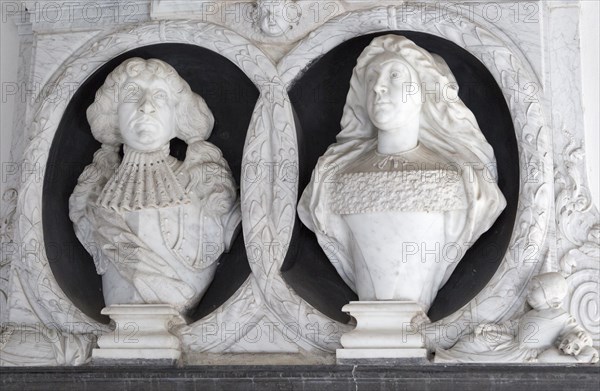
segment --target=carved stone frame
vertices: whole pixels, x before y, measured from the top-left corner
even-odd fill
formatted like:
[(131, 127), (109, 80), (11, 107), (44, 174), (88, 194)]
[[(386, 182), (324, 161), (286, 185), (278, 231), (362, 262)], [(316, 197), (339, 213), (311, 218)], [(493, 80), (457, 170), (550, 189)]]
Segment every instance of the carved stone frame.
[[(598, 246), (579, 233), (577, 237), (568, 234), (573, 217), (572, 210), (597, 220), (597, 212), (591, 204), (580, 210), (576, 201), (586, 189), (582, 185), (578, 138), (552, 130), (542, 108), (553, 93), (546, 91), (531, 101), (524, 101), (510, 83), (542, 85), (526, 57), (512, 40), (497, 27), (481, 19), (452, 23), (452, 16), (434, 24), (421, 22), (420, 15), (402, 15), (399, 6), (347, 13), (332, 19), (308, 35), (275, 66), (265, 54), (246, 39), (226, 28), (207, 23), (188, 21), (149, 22), (114, 31), (89, 33), (90, 39), (72, 54), (49, 80), (45, 86), (82, 82), (107, 61), (133, 48), (160, 43), (187, 43), (204, 47), (223, 55), (244, 71), (261, 92), (247, 134), (242, 170), (262, 170), (274, 175), (245, 176), (241, 184), (243, 208), (243, 227), (252, 274), (232, 298), (209, 316), (180, 330), (186, 352), (229, 352), (236, 341), (214, 337), (200, 338), (204, 324), (234, 321), (252, 325), (266, 318), (281, 330), (291, 325), (304, 331), (295, 342), (302, 353), (332, 352), (339, 344), (339, 336), (352, 327), (331, 320), (313, 308), (288, 287), (281, 277), (280, 271), (288, 247), (295, 218), (298, 189), (293, 173), (298, 163), (296, 136), (291, 107), (286, 89), (311, 62), (346, 40), (362, 35), (391, 30), (413, 30), (437, 35), (458, 44), (480, 59), (492, 74), (504, 93), (514, 121), (521, 164), (521, 190), (514, 232), (507, 253), (494, 277), (477, 297), (459, 311), (432, 325), (438, 347), (448, 347), (474, 323), (502, 321), (511, 317), (523, 307), (525, 288), (530, 278), (541, 270), (567, 270), (568, 256), (580, 259), (593, 254), (591, 259), (579, 264), (579, 271), (568, 270), (570, 285), (579, 290), (567, 302), (571, 310), (587, 328), (599, 328), (598, 321), (584, 313), (579, 316), (575, 313), (590, 300), (597, 300), (599, 263), (592, 257)], [(31, 167), (32, 171), (20, 185), (14, 239), (25, 251), (11, 263), (9, 294), (9, 322), (30, 325), (43, 324), (67, 335), (106, 332), (107, 327), (85, 316), (63, 293), (53, 276), (45, 254), (41, 215), (41, 206), (44, 169), (51, 143), (63, 113), (74, 91), (52, 102), (46, 101), (33, 111), (31, 128), (25, 132), (31, 139), (23, 157), (23, 168)], [(555, 218), (561, 235), (573, 243), (560, 264), (547, 260), (558, 257), (548, 242), (554, 239), (554, 224), (549, 223)], [(49, 361), (44, 356), (38, 363), (60, 365), (82, 363), (85, 358)], [(564, 141), (563, 154), (552, 155), (557, 139)], [(554, 179), (553, 163), (557, 165)]]
[[(256, 85), (260, 93), (247, 134), (247, 150), (243, 158), (243, 166), (255, 161), (260, 165), (273, 160), (273, 151), (282, 148), (295, 148), (295, 134), (292, 111), (287, 95), (271, 60), (246, 39), (226, 28), (211, 24), (187, 21), (147, 22), (115, 32), (97, 34), (79, 49), (74, 51), (57, 73), (48, 80), (47, 86), (79, 85), (97, 69), (111, 59), (134, 48), (162, 43), (185, 43), (200, 46), (219, 53), (237, 65)], [(43, 101), (35, 111), (29, 132), (31, 140), (23, 156), (23, 166), (36, 167), (21, 185), (16, 213), (18, 217), (15, 241), (33, 249), (14, 259), (11, 266), (9, 300), (9, 324), (51, 325), (57, 332), (71, 335), (107, 332), (108, 328), (85, 315), (70, 301), (58, 285), (52, 273), (44, 247), (41, 211), (43, 183), (45, 165), (53, 138), (63, 114), (74, 91), (55, 99)], [(269, 269), (269, 265), (263, 265), (260, 257), (251, 266), (259, 281), (252, 275), (228, 302), (209, 316), (181, 330), (187, 348), (192, 350), (220, 352), (226, 350), (236, 340), (221, 340), (217, 334), (214, 339), (203, 339), (199, 345), (194, 338), (195, 332), (205, 322), (225, 322), (234, 318), (236, 322), (253, 323), (265, 316), (261, 290), (273, 283), (261, 279), (263, 269)], [(279, 212), (279, 207), (272, 188), (261, 179), (252, 187), (246, 182), (240, 183), (245, 205), (244, 212), (244, 232), (257, 232), (271, 225), (262, 218), (271, 215), (264, 210), (256, 217), (256, 199), (270, 200), (266, 203)], [(249, 253), (257, 248), (251, 234), (246, 240)], [(293, 188), (294, 180), (284, 185)], [(260, 235), (259, 249), (264, 247)], [(4, 334), (6, 340), (11, 336)], [(10, 334), (16, 330), (7, 330)]]
[[(510, 318), (522, 307), (528, 280), (540, 271), (546, 258), (548, 249), (546, 241), (553, 202), (553, 183), (551, 134), (542, 111), (542, 96), (537, 96), (529, 101), (523, 101), (515, 90), (506, 84), (508, 80), (517, 80), (520, 86), (529, 83), (541, 84), (526, 58), (507, 36), (491, 24), (481, 20), (462, 20), (458, 14), (452, 15), (437, 23), (423, 23), (420, 15), (402, 13), (402, 7), (389, 6), (348, 13), (329, 21), (311, 33), (279, 62), (278, 69), (283, 80), (289, 87), (310, 63), (343, 42), (355, 37), (377, 32), (400, 30), (410, 30), (433, 34), (452, 41), (480, 59), (497, 81), (506, 99), (514, 122), (519, 151), (521, 177), (519, 202), (513, 234), (507, 251), (497, 271), (491, 280), (473, 300), (458, 311), (428, 326), (426, 333), (436, 346), (446, 348), (452, 346), (460, 336), (480, 322), (501, 322)], [(458, 25), (451, 20), (461, 20)]]

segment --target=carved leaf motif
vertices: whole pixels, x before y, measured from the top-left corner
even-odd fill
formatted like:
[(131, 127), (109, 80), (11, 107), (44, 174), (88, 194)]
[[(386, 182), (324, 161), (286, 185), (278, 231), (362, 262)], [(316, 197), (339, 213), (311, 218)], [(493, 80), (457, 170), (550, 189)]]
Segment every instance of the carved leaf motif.
[[(270, 73), (270, 77), (276, 74), (274, 65), (257, 49), (251, 46), (247, 41), (233, 33), (228, 33), (221, 27), (202, 23), (174, 22), (166, 25), (154, 23), (129, 27), (121, 31), (102, 33), (79, 49), (75, 50), (59, 72), (48, 81), (49, 85), (56, 82), (81, 84), (89, 75), (108, 60), (127, 50), (142, 45), (163, 42), (178, 42), (197, 43), (211, 50), (218, 51), (236, 63), (235, 52), (246, 53), (237, 64), (254, 81), (257, 73)], [(71, 332), (88, 332), (95, 329), (102, 330), (104, 327), (85, 316), (71, 303), (60, 289), (48, 267), (41, 267), (47, 263), (45, 251), (39, 251), (40, 263), (29, 262), (29, 268), (25, 258), (18, 260), (15, 269), (23, 270), (24, 274), (16, 274), (13, 286), (16, 293), (11, 295), (14, 299), (15, 314), (19, 312), (32, 314), (33, 318), (43, 322), (50, 322), (54, 319), (59, 320), (61, 325), (75, 325)], [(68, 101), (68, 97), (55, 102), (41, 101), (34, 116), (35, 120), (31, 125), (33, 138), (25, 154), (24, 162), (40, 162), (43, 169), (47, 158), (47, 152), (63, 112)], [(17, 214), (20, 218), (19, 241), (26, 243), (43, 243), (43, 235), (39, 213), (33, 206), (41, 204), (42, 181), (29, 177), (22, 187)], [(259, 310), (252, 295), (245, 294), (236, 296), (243, 310), (238, 314), (255, 314)], [(222, 318), (224, 310), (220, 308), (215, 315)], [(35, 299), (29, 301), (27, 294), (32, 294)], [(242, 288), (240, 292), (247, 292), (247, 288)], [(77, 363), (74, 357), (71, 363)], [(61, 352), (60, 347), (56, 352)]]
[[(370, 11), (349, 13), (327, 23), (311, 34), (281, 61), (277, 72), (271, 61), (244, 39), (220, 27), (203, 23), (182, 22), (152, 23), (132, 27), (119, 32), (100, 33), (101, 37), (77, 50), (55, 80), (81, 82), (107, 60), (133, 47), (162, 42), (185, 42), (200, 45), (222, 53), (247, 73), (256, 84), (265, 88), (267, 79), (273, 88), (262, 91), (247, 138), (245, 162), (272, 162), (276, 151), (283, 150), (293, 163), (297, 161), (295, 134), (285, 87), (312, 61), (341, 43), (356, 36), (390, 29), (388, 8), (378, 8)], [(277, 270), (283, 256), (274, 253), (272, 264), (261, 265), (250, 279), (227, 304), (206, 319), (191, 325), (185, 338), (193, 338), (192, 351), (221, 351), (229, 346), (216, 338), (207, 342), (199, 338), (202, 328), (214, 321), (221, 322), (233, 313), (241, 314), (239, 319), (245, 321), (261, 316), (260, 305), (265, 304), (270, 312), (285, 322), (318, 322), (322, 327), (331, 324), (329, 320), (310, 307), (284, 284)], [(448, 22), (423, 24), (418, 14), (403, 19), (397, 18), (394, 24), (400, 29), (423, 31), (446, 37), (482, 58), (497, 80), (503, 79), (498, 72), (506, 71), (508, 76), (517, 75), (526, 80), (535, 80), (526, 61), (513, 50), (509, 38), (492, 33), (486, 24), (464, 23), (457, 25)], [(285, 249), (293, 222), (297, 190), (293, 184), (277, 179), (274, 185), (242, 183), (242, 195), (250, 210), (244, 211), (244, 230), (249, 240), (279, 240)], [(544, 128), (542, 116), (535, 112), (537, 103), (532, 103), (531, 108), (524, 109), (507, 82), (499, 81), (510, 105), (518, 135), (524, 141), (520, 146), (524, 161), (547, 166), (542, 172), (543, 180), (548, 181), (548, 157), (541, 154), (549, 149), (548, 129)], [(480, 304), (488, 297), (499, 297), (506, 294), (507, 281), (517, 278), (516, 286), (527, 280), (533, 269), (532, 265), (520, 265), (521, 260), (507, 257), (497, 275), (472, 304), (443, 321), (441, 325), (468, 321), (474, 311), (483, 319), (491, 320), (506, 317), (509, 311), (484, 311)], [(522, 195), (512, 243), (542, 240), (546, 231), (549, 206), (548, 193), (531, 184), (522, 183)], [(42, 104), (36, 118), (47, 118), (36, 123), (36, 141), (46, 142), (41, 151), (47, 150), (66, 104), (63, 100), (54, 105)], [(337, 324), (341, 328), (318, 342), (310, 340), (298, 343), (311, 349), (316, 346), (332, 350), (346, 326)], [(32, 186), (37, 190), (21, 194), (22, 205), (18, 213), (24, 212), (34, 200), (40, 200), (41, 186), (30, 181), (23, 187)], [(46, 161), (42, 152), (29, 149), (26, 153), (28, 161)], [(96, 325), (75, 309), (71, 315), (85, 325)], [(41, 228), (32, 222), (28, 223), (39, 243), (43, 243)], [(58, 287), (49, 270), (30, 271), (50, 276), (48, 286)], [(51, 304), (42, 302), (40, 314), (53, 308)], [(484, 45), (496, 45), (490, 56)], [(33, 304), (23, 302), (24, 297), (18, 296), (24, 306), (30, 308)], [(88, 71), (82, 71), (83, 64), (90, 64)], [(27, 281), (26, 277), (18, 276), (19, 282)], [(64, 298), (59, 289), (56, 294)]]

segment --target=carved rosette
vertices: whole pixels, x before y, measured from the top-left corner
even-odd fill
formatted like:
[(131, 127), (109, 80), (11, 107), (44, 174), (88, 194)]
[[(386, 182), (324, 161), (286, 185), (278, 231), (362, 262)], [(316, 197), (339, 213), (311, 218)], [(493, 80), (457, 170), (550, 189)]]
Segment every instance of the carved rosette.
[(564, 302), (565, 308), (572, 314), (591, 336), (594, 342), (595, 347), (600, 346), (600, 301), (599, 297), (600, 287), (600, 276), (597, 267), (596, 269), (588, 268), (567, 277), (567, 282), (572, 291), (570, 296)]

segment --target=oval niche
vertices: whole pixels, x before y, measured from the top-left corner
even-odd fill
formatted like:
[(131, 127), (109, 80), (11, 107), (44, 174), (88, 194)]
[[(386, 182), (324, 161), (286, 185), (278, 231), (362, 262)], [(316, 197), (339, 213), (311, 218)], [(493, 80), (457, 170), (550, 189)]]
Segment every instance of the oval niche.
[[(108, 322), (108, 318), (101, 315), (100, 311), (104, 306), (101, 278), (96, 272), (92, 258), (78, 241), (68, 214), (68, 200), (84, 168), (92, 162), (93, 154), (101, 145), (93, 138), (85, 113), (108, 74), (126, 59), (135, 57), (160, 59), (172, 65), (193, 90), (204, 98), (215, 118), (215, 124), (209, 141), (220, 148), (231, 169), (238, 186), (240, 185), (242, 155), (246, 134), (259, 92), (250, 79), (234, 64), (224, 57), (207, 49), (192, 45), (170, 43), (141, 47), (122, 54), (103, 65), (79, 87), (65, 111), (57, 130), (50, 149), (44, 181), (42, 218), (45, 246), (52, 272), (63, 291), (82, 312), (98, 321)], [(192, 321), (202, 318), (223, 304), (246, 280), (250, 272), (241, 231), (237, 236), (230, 252), (222, 255), (213, 281), (197, 308), (188, 315)], [(181, 160), (185, 158), (186, 144), (175, 138), (171, 144), (171, 154)]]
[[(440, 290), (428, 314), (431, 320), (435, 321), (453, 313), (474, 298), (490, 280), (502, 261), (511, 237), (516, 216), (519, 191), (519, 156), (512, 118), (504, 96), (494, 78), (483, 64), (465, 49), (443, 38), (429, 34), (410, 31), (391, 31), (357, 37), (343, 43), (312, 63), (293, 84), (288, 92), (295, 111), (299, 153), (299, 198), (308, 183), (317, 161), (341, 130), (340, 123), (352, 72), (357, 59), (365, 47), (377, 36), (391, 33), (405, 36), (427, 50), (443, 57), (453, 72), (460, 87), (460, 97), (474, 114), (483, 133), (494, 150), (498, 165), (498, 184), (507, 201), (507, 206), (490, 230), (484, 233), (465, 255), (446, 284)], [(350, 318), (341, 311), (341, 306), (358, 298), (341, 279), (317, 242), (315, 234), (309, 230), (296, 218), (292, 239), (282, 270), (284, 279), (301, 296), (317, 309), (335, 320), (347, 322)]]

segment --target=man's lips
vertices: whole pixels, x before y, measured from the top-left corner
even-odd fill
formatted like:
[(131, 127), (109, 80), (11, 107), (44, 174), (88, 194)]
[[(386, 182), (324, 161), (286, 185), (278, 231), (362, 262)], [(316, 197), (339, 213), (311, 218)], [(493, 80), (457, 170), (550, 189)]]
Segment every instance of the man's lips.
[(135, 119), (131, 122), (131, 126), (134, 128), (143, 128), (150, 127), (155, 128), (160, 125), (154, 119), (148, 118), (142, 118), (140, 119)]

